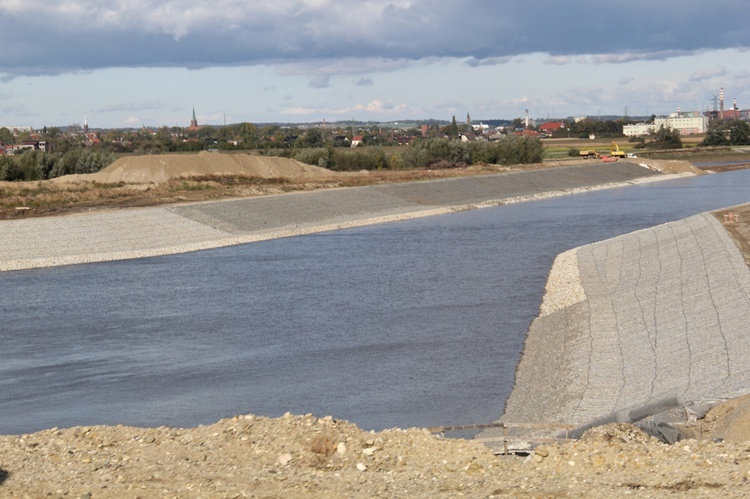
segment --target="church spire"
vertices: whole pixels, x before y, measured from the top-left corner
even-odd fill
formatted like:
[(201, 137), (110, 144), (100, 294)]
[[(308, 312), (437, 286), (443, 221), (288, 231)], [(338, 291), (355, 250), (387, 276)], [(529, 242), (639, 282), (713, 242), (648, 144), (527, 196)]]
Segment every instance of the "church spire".
[(198, 125), (196, 117), (195, 110), (194, 106), (193, 105), (192, 115), (192, 119), (190, 123), (190, 128), (198, 128)]
[(193, 106), (193, 119), (190, 120), (190, 125), (187, 130), (196, 130), (201, 127), (198, 126), (198, 121), (195, 117), (195, 106)]

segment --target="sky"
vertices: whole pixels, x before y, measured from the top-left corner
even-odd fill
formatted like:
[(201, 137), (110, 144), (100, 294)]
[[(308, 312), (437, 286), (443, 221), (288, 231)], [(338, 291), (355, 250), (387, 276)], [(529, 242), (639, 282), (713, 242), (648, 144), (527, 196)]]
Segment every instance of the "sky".
[(750, 4), (745, 0), (532, 0), (358, 0), (0, 0), (0, 126), (64, 126), (86, 122), (93, 128), (188, 126), (194, 109), (199, 125), (247, 122), (319, 123), (346, 120), (379, 121), (466, 118), (468, 113), (473, 120), (522, 118), (527, 110), (534, 119), (616, 115), (638, 116), (713, 109), (714, 99), (724, 87), (726, 107), (750, 108)]

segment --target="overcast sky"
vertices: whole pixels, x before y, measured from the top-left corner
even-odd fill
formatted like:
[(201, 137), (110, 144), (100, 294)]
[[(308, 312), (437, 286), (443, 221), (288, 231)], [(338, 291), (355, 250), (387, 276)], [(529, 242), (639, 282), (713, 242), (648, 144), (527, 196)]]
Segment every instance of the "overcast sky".
[(0, 126), (60, 126), (82, 123), (85, 115), (91, 127), (188, 126), (194, 105), (199, 124), (336, 121), (345, 119), (376, 120), (465, 119), (468, 112), (474, 120), (523, 117), (526, 108), (533, 118), (591, 115), (646, 115), (712, 108), (712, 98), (724, 86), (727, 109), (736, 97), (740, 109), (750, 108), (750, 4), (747, 0), (538, 0), (534, 1), (362, 0), (356, 2), (327, 0), (0, 0)]

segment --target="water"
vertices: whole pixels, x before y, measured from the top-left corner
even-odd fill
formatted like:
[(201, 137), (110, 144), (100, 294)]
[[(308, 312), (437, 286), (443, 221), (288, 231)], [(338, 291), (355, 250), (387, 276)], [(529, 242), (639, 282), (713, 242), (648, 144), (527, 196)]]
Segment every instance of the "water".
[(348, 419), (367, 429), (490, 422), (500, 416), (511, 386), (527, 328), (537, 313), (547, 274), (555, 255), (570, 248), (716, 208), (748, 202), (750, 171), (744, 170), (408, 221), (159, 258), (0, 273), (0, 433), (15, 434), (56, 426), (107, 424), (194, 426), (245, 412), (277, 417), (287, 411)]

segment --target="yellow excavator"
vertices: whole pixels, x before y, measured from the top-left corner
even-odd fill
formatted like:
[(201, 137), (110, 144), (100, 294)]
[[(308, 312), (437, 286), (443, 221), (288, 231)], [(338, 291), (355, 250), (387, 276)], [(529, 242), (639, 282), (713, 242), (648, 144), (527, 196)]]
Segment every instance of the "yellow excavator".
[(617, 146), (616, 142), (612, 141), (611, 144), (610, 151), (610, 155), (611, 157), (620, 158), (624, 158), (626, 157), (626, 153), (624, 151), (620, 150), (618, 144)]

